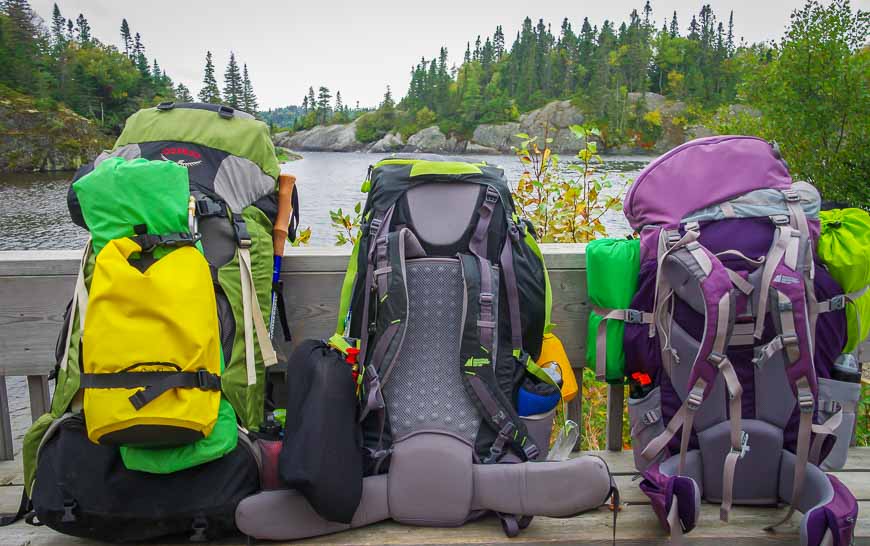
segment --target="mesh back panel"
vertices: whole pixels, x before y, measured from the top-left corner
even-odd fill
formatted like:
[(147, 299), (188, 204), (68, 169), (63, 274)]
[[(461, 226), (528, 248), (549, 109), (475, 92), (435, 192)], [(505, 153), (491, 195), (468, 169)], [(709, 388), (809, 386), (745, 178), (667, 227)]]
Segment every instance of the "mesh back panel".
[(447, 431), (473, 442), (480, 424), (478, 413), (465, 392), (460, 376), (459, 349), (464, 291), (460, 267), (458, 260), (430, 259), (407, 260), (407, 278), (409, 297), (409, 315), (406, 335), (401, 350), (384, 387), (385, 399), (393, 437), (397, 439), (419, 429), (435, 429)]

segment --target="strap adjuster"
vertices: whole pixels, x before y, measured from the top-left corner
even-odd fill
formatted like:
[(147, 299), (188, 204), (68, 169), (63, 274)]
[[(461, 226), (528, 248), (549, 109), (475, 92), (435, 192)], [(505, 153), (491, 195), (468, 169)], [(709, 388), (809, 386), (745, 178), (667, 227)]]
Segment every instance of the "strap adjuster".
[(651, 409), (643, 415), (641, 420), (643, 424), (648, 426), (653, 424), (659, 421), (661, 417), (661, 415), (657, 409)]
[(195, 201), (195, 212), (197, 217), (206, 217), (223, 215), (224, 211), (223, 207), (220, 204), (209, 198), (204, 197)]
[(808, 389), (799, 389), (798, 394), (798, 402), (800, 409), (800, 413), (810, 413), (813, 411), (814, 403), (814, 398), (812, 392)]
[(375, 218), (370, 221), (369, 228), (369, 233), (373, 236), (375, 236), (379, 230), (383, 220), (379, 218)]
[(489, 304), (493, 303), (494, 299), (494, 295), (493, 293), (485, 292), (481, 292), (479, 298), (480, 303), (485, 304)]
[(497, 191), (491, 186), (487, 186), (485, 197), (485, 202), (492, 203), (496, 203), (499, 199), (499, 195)]
[(221, 118), (226, 119), (232, 119), (234, 115), (235, 111), (233, 108), (225, 105), (220, 105), (218, 110), (218, 114)]
[(536, 459), (539, 456), (540, 452), (535, 444), (530, 444), (523, 448), (523, 450), (526, 455), (527, 459), (532, 460)]
[(799, 344), (799, 337), (795, 334), (781, 334), (780, 337), (784, 346), (793, 346)]
[(781, 192), (785, 198), (786, 201), (793, 203), (800, 202), (800, 195), (795, 191), (791, 189), (784, 189), (786, 190), (781, 190)]
[(173, 109), (175, 105), (175, 101), (166, 101), (158, 104), (156, 108), (160, 111), (168, 111)]
[(742, 459), (750, 452), (749, 439), (749, 434), (745, 431), (741, 431), (740, 444), (740, 448), (736, 450), (733, 446), (729, 449), (731, 453), (738, 453), (738, 459)]
[(828, 413), (832, 414), (836, 413), (841, 410), (843, 406), (840, 402), (833, 400), (819, 400), (819, 411)]
[(707, 357), (708, 362), (709, 362), (717, 367), (721, 367), (724, 362), (727, 361), (726, 355), (715, 351), (710, 353)]
[(630, 324), (644, 324), (643, 316), (643, 312), (639, 310), (633, 309), (625, 309), (625, 318), (624, 322)]
[(789, 217), (786, 215), (773, 215), (768, 218), (776, 225), (779, 226), (789, 225), (790, 223)]
[(829, 299), (829, 310), (834, 311), (844, 309), (847, 301), (846, 296), (841, 294), (842, 295), (837, 295)]
[(693, 411), (697, 410), (701, 405), (703, 401), (704, 388), (695, 387), (689, 393), (686, 400), (686, 404), (689, 409)]
[(238, 214), (233, 214), (233, 225), (236, 242), (239, 248), (250, 248), (252, 245), (252, 240), (244, 219)]

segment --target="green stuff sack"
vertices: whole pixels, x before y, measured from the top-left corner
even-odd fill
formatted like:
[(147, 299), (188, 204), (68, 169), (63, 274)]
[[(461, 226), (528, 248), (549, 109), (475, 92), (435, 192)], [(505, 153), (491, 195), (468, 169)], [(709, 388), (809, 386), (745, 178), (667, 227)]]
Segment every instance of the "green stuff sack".
[[(637, 289), (640, 261), (640, 241), (636, 239), (599, 239), (589, 243), (586, 248), (587, 286), (588, 295), (591, 305), (601, 308), (618, 309), (625, 309), (629, 307)], [(610, 320), (606, 326), (606, 382), (611, 383), (623, 383), (624, 377), (625, 355), (623, 345), (624, 325), (622, 321)], [(599, 324), (602, 319), (600, 315), (593, 311), (590, 315), (588, 323), (586, 356), (587, 366), (595, 371), (597, 358), (596, 341)]]
[(126, 469), (158, 474), (167, 474), (176, 472), (218, 459), (231, 452), (237, 447), (238, 433), (236, 415), (228, 401), (223, 397), (220, 402), (217, 421), (210, 435), (191, 444), (182, 446), (162, 448), (151, 448), (136, 446), (121, 446), (120, 451), (122, 460)]
[[(818, 255), (832, 276), (840, 285), (845, 294), (858, 293), (870, 284), (870, 213), (855, 208), (820, 211), (821, 231), (818, 246)], [(846, 308), (848, 338), (844, 352), (848, 353), (855, 350), (870, 332), (870, 289), (861, 296), (847, 301)]]

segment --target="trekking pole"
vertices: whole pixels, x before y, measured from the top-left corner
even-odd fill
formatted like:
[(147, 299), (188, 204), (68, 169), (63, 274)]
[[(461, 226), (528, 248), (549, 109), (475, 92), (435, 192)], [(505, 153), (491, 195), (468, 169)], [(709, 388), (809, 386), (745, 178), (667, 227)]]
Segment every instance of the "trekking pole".
[(281, 266), (285, 244), (288, 236), (289, 226), (292, 210), (292, 196), (296, 180), (295, 176), (288, 174), (280, 174), (278, 180), (278, 210), (273, 229), (273, 286), (269, 326), (270, 339), (274, 337), (274, 329), (276, 317)]

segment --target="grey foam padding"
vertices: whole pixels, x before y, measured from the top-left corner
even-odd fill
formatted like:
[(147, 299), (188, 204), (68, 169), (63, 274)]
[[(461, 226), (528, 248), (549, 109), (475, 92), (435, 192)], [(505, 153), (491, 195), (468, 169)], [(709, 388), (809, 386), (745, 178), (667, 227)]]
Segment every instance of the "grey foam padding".
[[(688, 381), (692, 366), (699, 349), (699, 344), (674, 321), (672, 328), (671, 346), (678, 352), (680, 363), (674, 365), (671, 371), (670, 379), (681, 400), (685, 400), (689, 391)], [(693, 426), (695, 431), (701, 431), (726, 419), (726, 397), (724, 379), (721, 374), (717, 374), (714, 386), (697, 412)]]
[(547, 413), (528, 416), (521, 416), (521, 421), (526, 425), (529, 435), (537, 446), (539, 446), (540, 453), (537, 459), (541, 461), (546, 460), (548, 454), (551, 434), (553, 429), (554, 418), (558, 405)]
[(697, 262), (687, 249), (678, 249), (668, 256), (662, 265), (662, 274), (671, 286), (677, 296), (693, 308), (696, 312), (704, 314), (705, 310), (704, 297), (701, 287), (701, 282), (706, 276)]
[(783, 430), (788, 424), (796, 403), (796, 399), (790, 388), (785, 369), (785, 351), (778, 351), (760, 367), (754, 366), (755, 398), (756, 418), (769, 422)]
[(606, 465), (600, 458), (592, 456), (582, 456), (564, 461), (527, 462), (515, 464), (474, 465), (474, 509), (487, 509), (505, 513), (554, 517), (566, 517), (595, 508), (604, 503), (610, 493), (611, 477)]
[[(526, 462), (514, 464), (466, 465), (470, 473), (461, 472), (468, 483), (463, 486), (474, 490), (469, 504), (465, 504), (464, 522), (488, 510), (517, 514), (553, 517), (566, 517), (596, 508), (605, 502), (609, 495), (612, 478), (606, 465), (599, 457), (581, 456), (567, 461)], [(317, 515), (302, 495), (294, 490), (278, 490), (262, 492), (242, 500), (236, 511), (236, 525), (242, 533), (258, 539), (277, 540), (291, 540), (328, 534), (359, 527), (394, 517), (398, 500), (388, 497), (388, 490), (403, 485), (396, 482), (403, 473), (394, 474), (395, 459), (389, 473), (364, 478), (362, 499), (350, 525), (329, 522)], [(442, 481), (454, 471), (445, 462), (424, 472)], [(437, 497), (444, 488), (427, 486), (408, 493), (420, 498)], [(460, 519), (458, 509), (451, 518)], [(470, 462), (471, 452), (469, 447), (466, 451)], [(412, 487), (409, 482), (402, 487)]]
[(470, 443), (474, 442), (480, 423), (479, 413), (467, 395), (460, 376), (459, 352), (464, 292), (459, 260), (422, 258), (406, 261), (409, 304), (408, 322), (404, 341), (383, 388), (393, 439), (399, 440), (418, 430), (441, 430), (460, 436)]
[[(815, 465), (809, 464), (806, 469), (806, 473), (802, 495), (796, 502), (792, 503), (804, 516), (801, 522), (801, 546), (807, 546), (808, 542), (806, 525), (810, 512), (820, 508), (832, 500), (834, 495), (833, 487), (824, 472)], [(793, 487), (795, 456), (790, 452), (782, 450), (779, 480), (779, 496), (785, 502), (791, 502)]]
[(471, 511), (474, 483), (472, 477), (473, 455), (472, 446), (448, 434), (432, 433), (419, 433), (411, 436), (393, 445), (393, 450), (390, 462), (388, 486), (388, 501), (391, 517), (397, 521), (413, 525), (450, 527), (463, 524)]
[[(632, 449), (636, 467), (639, 471), (643, 471), (652, 464), (664, 457), (665, 450), (661, 451), (653, 460), (648, 460), (641, 455), (643, 451), (650, 442), (664, 431), (664, 423), (661, 413), (661, 394), (660, 387), (656, 387), (641, 399), (629, 398), (628, 403), (629, 420), (632, 432), (642, 427), (636, 434), (632, 434)], [(658, 416), (658, 420), (650, 424), (639, 425), (637, 424), (651, 412)]]
[(319, 516), (301, 493), (289, 489), (265, 491), (243, 499), (237, 507), (235, 516), (236, 524), (241, 532), (256, 539), (275, 540), (291, 540), (329, 534), (378, 522), (389, 518), (387, 498), (387, 475), (365, 477), (363, 484), (363, 494), (358, 508), (350, 525), (328, 521)]
[[(822, 468), (827, 471), (840, 469), (845, 465), (856, 417), (857, 404), (860, 398), (861, 384), (841, 381), (825, 378), (819, 378), (819, 401), (836, 401), (843, 410), (842, 422), (835, 432), (836, 440), (834, 447), (823, 462)], [(819, 410), (819, 418), (823, 422), (830, 418), (834, 413), (826, 410)]]
[(425, 183), (412, 188), (406, 192), (411, 219), (416, 235), (428, 244), (439, 246), (453, 245), (463, 236), (471, 222), (482, 187), (476, 184), (448, 183)]
[[(737, 462), (733, 487), (734, 504), (775, 504), (779, 498), (778, 491), (780, 460), (783, 441), (782, 430), (766, 422), (752, 419), (742, 420), (742, 429), (749, 434), (749, 450), (744, 457)], [(723, 422), (698, 434), (703, 470), (704, 498), (711, 502), (721, 502), (723, 487), (723, 463), (730, 449), (730, 422)]]

